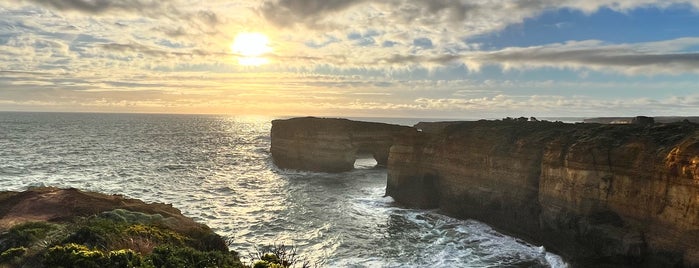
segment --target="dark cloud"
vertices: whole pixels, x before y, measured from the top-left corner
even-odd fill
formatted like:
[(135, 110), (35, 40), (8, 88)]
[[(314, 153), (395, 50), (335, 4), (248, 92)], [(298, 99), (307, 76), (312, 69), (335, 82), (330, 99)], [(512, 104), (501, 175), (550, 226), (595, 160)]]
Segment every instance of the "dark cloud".
[[(175, 21), (185, 21), (192, 28), (206, 34), (214, 34), (219, 33), (214, 29), (225, 21), (216, 13), (209, 10), (201, 10), (194, 12), (184, 12), (181, 10), (170, 1), (150, 0), (24, 0), (51, 9), (61, 11), (75, 11), (92, 15), (113, 15), (136, 14), (148, 17), (157, 18), (165, 18)], [(169, 29), (163, 32), (171, 37), (191, 34), (197, 31), (184, 31), (181, 27), (173, 30)], [(118, 22), (114, 25), (121, 27), (127, 27), (128, 25)]]
[(126, 53), (124, 52), (140, 53), (145, 55), (154, 56), (158, 56), (160, 57), (169, 55), (170, 53), (164, 50), (155, 49), (144, 45), (133, 43), (126, 44), (112, 43), (107, 43), (105, 44), (101, 44), (100, 47), (105, 50), (115, 52)]
[[(442, 0), (420, 0), (415, 2), (420, 4), (423, 10), (423, 14), (421, 15), (427, 16), (443, 14), (450, 20), (456, 22), (464, 21), (466, 19), (474, 13), (483, 12), (485, 8), (483, 5), (478, 5), (470, 3), (463, 3), (462, 1)], [(498, 4), (493, 3), (489, 3), (491, 9)]]
[(209, 10), (202, 10), (197, 13), (197, 18), (209, 25), (213, 26), (218, 25), (221, 21), (220, 19), (216, 13)]
[(646, 70), (650, 73), (660, 73), (671, 70), (675, 72), (699, 72), (699, 53), (694, 52), (688, 53), (647, 53), (639, 52), (630, 47), (606, 47), (602, 46), (591, 48), (586, 48), (558, 46), (550, 47), (510, 48), (498, 51), (486, 52), (472, 52), (460, 54), (430, 55), (393, 55), (388, 57), (375, 59), (371, 64), (379, 65), (386, 64), (403, 64), (407, 65), (420, 64), (436, 64), (445, 65), (469, 61), (484, 64), (493, 64), (507, 66), (511, 68), (526, 68), (546, 66), (556, 68), (610, 68), (622, 72), (628, 72), (634, 70)]
[(140, 12), (144, 10), (149, 10), (156, 9), (161, 7), (162, 1), (144, 0), (28, 0), (31, 2), (47, 7), (59, 10), (66, 11), (74, 10), (87, 13), (96, 14), (112, 11), (129, 11)]
[(410, 65), (415, 64), (423, 64), (428, 63), (444, 65), (455, 62), (463, 58), (459, 55), (444, 55), (434, 56), (412, 55), (397, 55), (397, 54), (385, 58), (381, 58), (374, 61), (373, 64), (397, 64), (399, 65), (406, 64)]
[(308, 26), (312, 26), (317, 25), (318, 21), (333, 14), (347, 9), (354, 6), (366, 3), (371, 3), (390, 6), (394, 10), (401, 10), (397, 15), (405, 17), (402, 19), (408, 22), (413, 21), (421, 17), (445, 17), (452, 21), (464, 21), (476, 13), (483, 12), (489, 12), (486, 10), (501, 9), (494, 4), (480, 5), (451, 0), (335, 0), (266, 0), (259, 10), (263, 17), (274, 24), (281, 27), (288, 27), (297, 24), (304, 24)]
[(341, 11), (351, 7), (355, 5), (371, 1), (369, 0), (280, 0), (276, 1), (267, 1), (263, 3), (259, 11), (267, 20), (276, 25), (283, 27), (292, 26), (298, 23), (307, 24), (315, 24), (317, 20), (333, 13)]
[(115, 43), (105, 43), (98, 46), (105, 50), (120, 53), (136, 53), (152, 57), (194, 57), (223, 56), (230, 56), (230, 54), (220, 52), (215, 52), (198, 49), (188, 50), (175, 50), (158, 47), (154, 47), (136, 43), (129, 43), (125, 44)]
[(566, 64), (597, 66), (635, 67), (654, 66), (660, 67), (665, 66), (683, 67), (686, 69), (699, 70), (699, 53), (680, 53), (652, 54), (635, 52), (630, 49), (610, 48), (566, 49), (548, 49), (544, 47), (539, 47), (535, 48), (511, 49), (484, 54), (478, 58), (489, 62), (516, 63)]

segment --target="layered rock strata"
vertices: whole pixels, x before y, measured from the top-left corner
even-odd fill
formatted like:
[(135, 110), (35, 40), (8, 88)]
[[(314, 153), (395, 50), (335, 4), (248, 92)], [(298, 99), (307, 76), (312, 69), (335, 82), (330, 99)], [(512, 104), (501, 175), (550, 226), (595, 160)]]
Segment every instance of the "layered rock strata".
[(281, 167), (315, 171), (337, 172), (351, 169), (357, 153), (363, 150), (374, 154), (378, 162), (388, 166), (387, 194), (404, 205), (421, 208), (436, 208), (455, 217), (481, 220), (505, 232), (543, 245), (581, 267), (671, 267), (676, 266), (699, 267), (699, 126), (692, 123), (611, 125), (589, 124), (567, 124), (559, 122), (492, 121), (422, 123), (413, 128), (400, 127), (335, 119), (301, 118), (272, 122), (272, 153), (276, 164)]
[(534, 122), (479, 121), (443, 124), (432, 127), (422, 124), (427, 131), (413, 131), (398, 138), (390, 151), (386, 194), (409, 206), (425, 208), (438, 208), (445, 213), (456, 217), (479, 219), (508, 233), (540, 243), (564, 256), (577, 266), (645, 266), (650, 267), (699, 266), (699, 126), (690, 123), (643, 125), (611, 125)]
[(373, 156), (379, 165), (386, 165), (390, 146), (393, 144), (395, 136), (401, 133), (409, 132), (413, 129), (405, 126), (377, 123), (352, 121), (345, 119), (334, 119), (306, 117), (272, 121), (271, 138), (271, 151), (274, 162), (279, 168), (326, 172), (341, 172), (353, 169), (355, 161), (360, 154), (369, 154)]

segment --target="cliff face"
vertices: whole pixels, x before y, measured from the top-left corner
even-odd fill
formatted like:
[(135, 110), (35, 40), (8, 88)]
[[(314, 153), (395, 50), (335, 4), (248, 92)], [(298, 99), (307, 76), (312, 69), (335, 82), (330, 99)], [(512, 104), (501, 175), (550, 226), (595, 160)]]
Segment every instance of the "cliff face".
[(271, 151), (275, 165), (281, 168), (327, 172), (341, 172), (353, 169), (358, 154), (364, 153), (373, 155), (379, 165), (387, 165), (389, 149), (396, 135), (408, 131), (415, 131), (409, 127), (379, 123), (361, 122), (344, 119), (331, 119), (307, 117), (272, 121), (271, 138)]
[(678, 124), (649, 126), (625, 125), (565, 124), (561, 123), (480, 121), (441, 125), (435, 131), (404, 133), (391, 148), (388, 164), (388, 181), (386, 193), (402, 203), (421, 208), (438, 208), (450, 215), (481, 220), (513, 234), (540, 242), (581, 266), (598, 264), (666, 266), (676, 265), (699, 266), (699, 126), (692, 124)]

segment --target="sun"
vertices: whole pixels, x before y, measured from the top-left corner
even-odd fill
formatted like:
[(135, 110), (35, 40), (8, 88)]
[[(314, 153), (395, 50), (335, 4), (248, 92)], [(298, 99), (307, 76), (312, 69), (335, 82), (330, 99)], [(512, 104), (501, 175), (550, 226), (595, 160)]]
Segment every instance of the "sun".
[(261, 33), (251, 32), (249, 33), (239, 33), (235, 38), (231, 46), (231, 50), (238, 60), (239, 64), (243, 65), (254, 66), (262, 65), (268, 63), (269, 61), (264, 55), (272, 51), (271, 47), (269, 45), (269, 40), (267, 36)]

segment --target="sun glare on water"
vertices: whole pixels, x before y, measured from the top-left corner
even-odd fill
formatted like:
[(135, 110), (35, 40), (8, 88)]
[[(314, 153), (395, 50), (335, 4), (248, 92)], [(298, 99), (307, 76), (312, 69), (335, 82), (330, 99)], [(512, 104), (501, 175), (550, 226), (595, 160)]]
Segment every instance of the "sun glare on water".
[(237, 57), (239, 65), (252, 66), (257, 66), (269, 63), (269, 60), (263, 56), (273, 50), (269, 46), (269, 40), (267, 36), (261, 33), (239, 33), (235, 38), (231, 46), (232, 53)]

